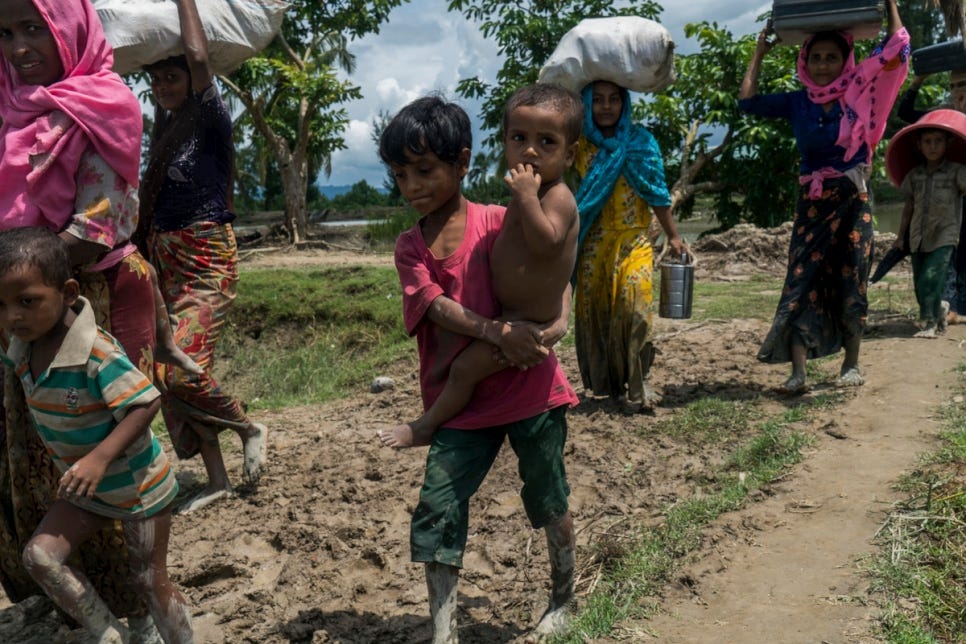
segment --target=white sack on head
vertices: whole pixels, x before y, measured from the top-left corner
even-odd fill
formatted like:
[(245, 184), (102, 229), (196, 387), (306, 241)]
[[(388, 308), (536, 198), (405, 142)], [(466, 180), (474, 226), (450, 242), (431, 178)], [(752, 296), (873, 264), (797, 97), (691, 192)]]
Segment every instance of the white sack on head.
[[(166, 0), (91, 0), (103, 24), (107, 39), (114, 49), (114, 71), (123, 74), (140, 70), (143, 66), (183, 52), (177, 3)], [(197, 0), (196, 4), (209, 42), (209, 63), (214, 73), (225, 74), (232, 72), (243, 62), (265, 48), (277, 34), (289, 4), (280, 0)]]
[(559, 84), (579, 93), (585, 85), (596, 80), (607, 80), (634, 92), (658, 92), (674, 81), (673, 56), (674, 43), (668, 30), (657, 22), (636, 16), (584, 19), (564, 35), (553, 53), (540, 72), (538, 82)]

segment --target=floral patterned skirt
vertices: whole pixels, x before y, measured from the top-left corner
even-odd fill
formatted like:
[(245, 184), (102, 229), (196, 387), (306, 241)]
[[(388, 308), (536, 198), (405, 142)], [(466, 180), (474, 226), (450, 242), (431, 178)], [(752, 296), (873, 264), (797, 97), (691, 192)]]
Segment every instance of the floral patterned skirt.
[(797, 335), (805, 346), (809, 359), (830, 355), (841, 349), (845, 341), (862, 334), (866, 323), (868, 306), (867, 289), (873, 246), (873, 230), (872, 217), (866, 193), (860, 194), (851, 180), (845, 177), (824, 180), (822, 199), (814, 200), (808, 198), (808, 186), (803, 186), (799, 198), (790, 245), (788, 266), (783, 289), (771, 328), (758, 353), (758, 360), (771, 363), (791, 361), (791, 341)]
[(575, 298), (575, 342), (579, 367), (584, 387), (599, 395), (604, 395), (639, 403), (644, 402), (644, 383), (653, 358), (652, 346), (654, 309), (653, 294), (653, 250), (645, 228), (604, 229), (599, 220), (591, 229), (582, 245), (577, 262)]
[(202, 222), (177, 231), (151, 233), (151, 258), (157, 270), (163, 296), (172, 321), (175, 340), (185, 353), (206, 371), (200, 376), (189, 374), (180, 369), (161, 364), (155, 365), (162, 394), (162, 411), (175, 450), (180, 458), (189, 458), (197, 454), (202, 440), (215, 441), (219, 432), (229, 428), (243, 429), (249, 422), (239, 400), (225, 394), (211, 374), (217, 342), (236, 293), (238, 274), (236, 241), (231, 225)]

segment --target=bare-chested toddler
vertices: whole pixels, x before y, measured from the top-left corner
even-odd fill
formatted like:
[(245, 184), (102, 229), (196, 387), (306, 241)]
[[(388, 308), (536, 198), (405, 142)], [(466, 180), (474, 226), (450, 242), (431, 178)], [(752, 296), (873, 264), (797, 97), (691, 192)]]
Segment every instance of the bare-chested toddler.
[[(503, 121), (505, 153), (509, 171), (505, 180), (512, 194), (503, 225), (491, 251), (491, 268), (495, 294), (502, 307), (502, 320), (542, 324), (560, 317), (564, 291), (568, 289), (576, 258), (579, 219), (575, 198), (562, 177), (572, 163), (585, 115), (580, 97), (566, 89), (552, 84), (537, 84), (518, 89), (507, 102)], [(494, 345), (477, 340), (465, 349), (452, 364), (445, 387), (434, 403), (415, 421), (378, 430), (378, 437), (387, 446), (398, 448), (428, 445), (435, 431), (467, 406), (479, 381), (507, 367), (505, 361), (496, 359)]]

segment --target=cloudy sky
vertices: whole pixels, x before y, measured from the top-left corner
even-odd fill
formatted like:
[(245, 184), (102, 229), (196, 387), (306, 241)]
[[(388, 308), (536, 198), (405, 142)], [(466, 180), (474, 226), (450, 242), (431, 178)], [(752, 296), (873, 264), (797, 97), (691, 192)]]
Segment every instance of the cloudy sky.
[[(412, 100), (430, 92), (438, 91), (464, 105), (474, 122), (478, 119), (479, 106), (462, 101), (454, 92), (459, 79), (476, 76), (492, 81), (501, 65), (494, 43), (485, 39), (475, 25), (446, 10), (447, 0), (412, 0), (407, 4), (395, 9), (379, 33), (353, 42), (349, 48), (356, 57), (357, 67), (350, 80), (361, 87), (364, 98), (347, 105), (351, 123), (345, 137), (348, 149), (333, 154), (331, 176), (320, 178), (319, 185), (348, 185), (364, 179), (374, 186), (381, 186), (385, 175), (371, 137), (372, 123), (381, 111), (393, 113)], [(684, 37), (684, 24), (703, 20), (716, 21), (737, 36), (757, 32), (756, 18), (771, 6), (770, 0), (669, 0), (665, 0), (661, 22), (671, 32), (678, 53), (694, 53), (697, 49), (696, 43)], [(474, 141), (482, 140), (480, 134), (474, 133)]]

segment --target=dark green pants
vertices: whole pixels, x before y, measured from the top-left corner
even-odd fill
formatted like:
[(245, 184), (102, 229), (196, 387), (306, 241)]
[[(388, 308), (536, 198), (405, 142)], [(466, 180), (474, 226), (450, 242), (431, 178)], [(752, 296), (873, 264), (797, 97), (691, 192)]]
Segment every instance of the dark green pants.
[(562, 457), (567, 434), (565, 407), (559, 407), (534, 417), (499, 427), (473, 430), (440, 429), (434, 436), (427, 458), (424, 482), (411, 524), (411, 553), (413, 562), (434, 562), (462, 568), (462, 558), (467, 536), (470, 499), (482, 483), (506, 437), (518, 458), (518, 471), (523, 484), (520, 497), (533, 528), (545, 527), (563, 516), (568, 509), (569, 488)]

